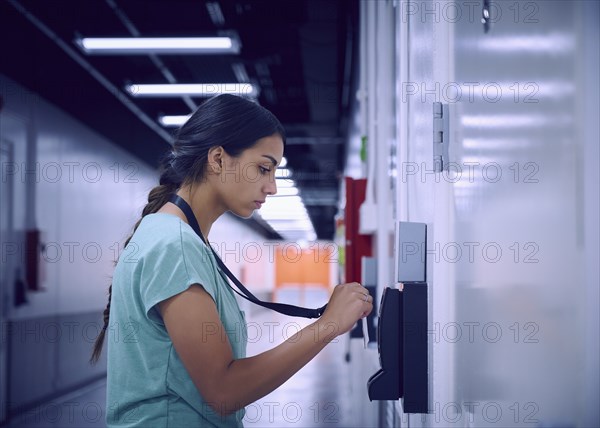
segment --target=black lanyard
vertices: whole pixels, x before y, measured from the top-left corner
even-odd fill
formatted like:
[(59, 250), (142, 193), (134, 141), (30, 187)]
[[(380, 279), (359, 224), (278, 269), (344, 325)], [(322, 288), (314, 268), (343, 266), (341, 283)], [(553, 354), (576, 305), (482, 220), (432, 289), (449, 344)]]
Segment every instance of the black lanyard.
[[(220, 270), (230, 279), (231, 279), (241, 292), (239, 292), (228, 283), (232, 290), (242, 297), (256, 304), (283, 314), (291, 316), (309, 318), (319, 318), (325, 310), (327, 305), (321, 307), (316, 309), (312, 309), (286, 304), (261, 301), (256, 297), (247, 289), (243, 285), (230, 271), (214, 250), (212, 246), (208, 245), (214, 255)], [(205, 241), (195, 216), (189, 204), (183, 199), (176, 194), (169, 200), (174, 204), (180, 208), (184, 213), (188, 221), (188, 223), (205, 244)]]

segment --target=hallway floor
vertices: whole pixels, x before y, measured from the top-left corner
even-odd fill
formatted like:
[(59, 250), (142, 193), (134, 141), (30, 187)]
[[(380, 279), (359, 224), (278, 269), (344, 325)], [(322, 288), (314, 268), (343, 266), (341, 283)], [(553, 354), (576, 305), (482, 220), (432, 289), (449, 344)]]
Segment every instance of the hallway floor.
[[(349, 399), (350, 383), (350, 365), (345, 362), (345, 355), (347, 348), (347, 339), (341, 336), (337, 341), (327, 346), (320, 354), (277, 390), (247, 407), (244, 422), (245, 427), (351, 427), (356, 419)], [(65, 396), (40, 405), (19, 417), (12, 420), (8, 427), (13, 428), (43, 428), (50, 427), (72, 428), (105, 427), (106, 386), (104, 381), (100, 381)], [(287, 317), (263, 309), (256, 313), (247, 316), (248, 332), (248, 356), (255, 355), (275, 346), (294, 334), (303, 326), (307, 325), (312, 321)], [(308, 307), (317, 307), (322, 300), (322, 296), (316, 299), (308, 294), (302, 299)], [(300, 304), (287, 293), (279, 296), (278, 300)]]

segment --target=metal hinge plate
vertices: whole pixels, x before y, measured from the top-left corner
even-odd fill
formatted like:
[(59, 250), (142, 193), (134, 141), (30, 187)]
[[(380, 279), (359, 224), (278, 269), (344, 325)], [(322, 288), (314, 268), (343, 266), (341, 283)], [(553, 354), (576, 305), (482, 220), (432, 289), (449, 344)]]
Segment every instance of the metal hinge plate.
[(450, 135), (449, 124), (449, 106), (440, 102), (433, 102), (433, 154), (434, 168), (435, 172), (441, 172), (448, 169), (449, 156), (448, 151)]

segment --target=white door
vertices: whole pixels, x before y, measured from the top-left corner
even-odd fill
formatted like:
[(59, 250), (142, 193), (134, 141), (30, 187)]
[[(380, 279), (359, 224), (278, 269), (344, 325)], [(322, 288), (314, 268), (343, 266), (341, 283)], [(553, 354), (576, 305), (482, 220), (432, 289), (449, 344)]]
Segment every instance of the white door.
[[(398, 2), (399, 48), (397, 105), (400, 115), (398, 130), (399, 148), (397, 210), (402, 221), (428, 222), (428, 265), (431, 357), (431, 415), (410, 417), (410, 426), (584, 426), (587, 420), (597, 423), (597, 405), (591, 405), (590, 391), (597, 391), (598, 371), (590, 362), (597, 354), (598, 338), (590, 333), (589, 320), (597, 321), (597, 308), (585, 300), (597, 286), (584, 273), (592, 271), (585, 263), (587, 253), (598, 241), (587, 228), (590, 202), (584, 198), (586, 186), (594, 186), (597, 219), (597, 182), (590, 183), (586, 152), (599, 141), (587, 138), (589, 126), (597, 126), (598, 107), (590, 76), (595, 76), (597, 93), (597, 30), (589, 36), (585, 26), (597, 26), (598, 7), (596, 2), (537, 1), (533, 2), (422, 2)], [(450, 172), (433, 174), (432, 107), (434, 100), (449, 104), (451, 115)], [(596, 72), (587, 70), (595, 47)], [(586, 96), (596, 100), (592, 114)]]

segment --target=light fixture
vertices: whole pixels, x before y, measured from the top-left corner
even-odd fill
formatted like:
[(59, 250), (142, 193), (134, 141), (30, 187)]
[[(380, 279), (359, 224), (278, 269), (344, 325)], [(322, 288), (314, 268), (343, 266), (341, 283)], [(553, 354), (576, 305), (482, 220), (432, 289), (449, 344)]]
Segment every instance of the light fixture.
[(296, 186), (294, 180), (290, 179), (276, 179), (276, 184), (278, 189), (283, 188), (289, 188), (294, 187)]
[[(278, 167), (275, 172), (275, 177), (279, 179), (290, 179), (292, 174), (291, 175), (291, 171), (287, 168), (283, 167)], [(287, 164), (287, 159), (286, 162)]]
[(155, 38), (130, 37), (126, 38), (79, 38), (74, 41), (86, 54), (106, 54), (110, 55), (119, 54), (124, 54), (128, 55), (137, 54), (236, 54), (240, 53), (240, 43), (238, 38), (234, 36), (222, 36), (218, 37), (177, 37)]
[(245, 95), (251, 97), (257, 97), (259, 92), (258, 87), (250, 83), (206, 83), (202, 84), (132, 84), (126, 85), (125, 89), (131, 96), (138, 97), (173, 97), (188, 96), (209, 97), (220, 94)]
[(278, 188), (277, 193), (271, 197), (295, 196), (299, 194), (299, 190), (295, 187), (281, 187), (283, 188)]
[[(285, 239), (292, 240), (304, 239), (310, 241), (316, 240), (316, 234), (308, 213), (301, 198), (296, 195), (292, 194), (288, 196), (269, 197), (266, 202), (257, 214)], [(284, 191), (297, 191), (296, 187), (286, 187)]]
[(160, 116), (158, 120), (161, 125), (165, 127), (177, 127), (181, 126), (189, 119), (190, 115), (163, 115), (165, 116)]

